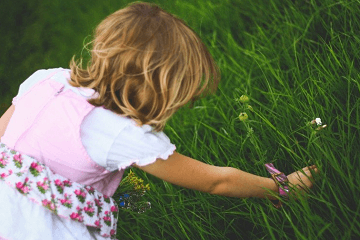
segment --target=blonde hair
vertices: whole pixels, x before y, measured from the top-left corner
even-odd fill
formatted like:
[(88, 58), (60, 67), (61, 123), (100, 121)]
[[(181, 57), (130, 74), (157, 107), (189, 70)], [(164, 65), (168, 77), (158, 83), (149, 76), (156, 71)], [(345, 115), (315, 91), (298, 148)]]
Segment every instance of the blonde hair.
[(153, 127), (155, 131), (162, 131), (167, 120), (181, 107), (190, 101), (192, 106), (202, 93), (215, 93), (220, 79), (220, 70), (205, 46), (195, 32), (182, 20), (166, 12), (154, 4), (142, 2), (132, 2), (125, 8), (121, 9), (110, 15), (101, 22), (96, 29), (91, 52), (91, 58), (87, 65), (86, 69), (82, 69), (82, 59), (75, 61), (75, 55), (70, 62), (71, 76), (69, 83), (75, 87), (84, 87), (93, 89), (100, 94), (98, 98), (88, 99), (89, 103), (95, 106), (101, 106), (123, 116), (132, 118), (140, 126), (147, 124)]

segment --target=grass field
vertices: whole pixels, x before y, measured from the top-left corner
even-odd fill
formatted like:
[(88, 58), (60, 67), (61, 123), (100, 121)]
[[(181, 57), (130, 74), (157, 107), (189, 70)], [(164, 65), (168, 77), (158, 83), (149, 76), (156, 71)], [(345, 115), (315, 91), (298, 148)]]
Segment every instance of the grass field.
[[(198, 101), (193, 109), (180, 109), (168, 123), (164, 131), (176, 146), (178, 152), (210, 164), (235, 167), (260, 176), (269, 176), (263, 164), (271, 161), (279, 169), (288, 174), (311, 163), (317, 165), (321, 172), (307, 201), (289, 201), (279, 210), (274, 209), (269, 201), (254, 198), (240, 199), (211, 195), (174, 186), (134, 168), (135, 173), (150, 184), (151, 189), (144, 198), (151, 203), (151, 209), (141, 214), (123, 209), (119, 215), (118, 239), (337, 239), (360, 239), (360, 160), (359, 112), (360, 104), (360, 1), (310, 0), (255, 0), (169, 1), (153, 1), (169, 12), (185, 20), (201, 37), (221, 69), (222, 78), (217, 94)], [(73, 1), (69, 0), (31, 1), (20, 0), (15, 4), (11, 1), (0, 1), (0, 50), (0, 115), (6, 110), (17, 93), (19, 85), (31, 74), (38, 69), (61, 67), (66, 68), (73, 54), (80, 54), (84, 43), (91, 39), (92, 30), (103, 18), (132, 1)], [(307, 123), (319, 116), (327, 127), (317, 133)], [(241, 95), (249, 95), (252, 110), (238, 100)], [(238, 115), (245, 111), (249, 117), (245, 122), (240, 121)]]

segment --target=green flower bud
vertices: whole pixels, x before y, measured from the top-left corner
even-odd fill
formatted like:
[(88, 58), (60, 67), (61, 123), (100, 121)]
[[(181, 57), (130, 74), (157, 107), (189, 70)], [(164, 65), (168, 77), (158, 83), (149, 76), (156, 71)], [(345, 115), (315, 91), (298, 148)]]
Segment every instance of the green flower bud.
[(240, 121), (246, 121), (244, 120), (248, 119), (248, 115), (244, 112), (242, 113), (240, 113), (239, 117)]
[(249, 97), (245, 95), (242, 95), (239, 99), (239, 100), (241, 103), (245, 103), (249, 102)]

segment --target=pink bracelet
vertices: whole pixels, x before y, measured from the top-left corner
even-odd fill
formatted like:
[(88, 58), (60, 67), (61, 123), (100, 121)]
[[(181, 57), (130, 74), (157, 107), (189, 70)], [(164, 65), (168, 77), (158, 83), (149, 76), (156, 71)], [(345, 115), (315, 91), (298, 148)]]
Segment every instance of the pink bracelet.
[[(271, 177), (279, 187), (279, 194), (286, 200), (288, 199), (289, 187), (288, 189), (287, 183), (289, 182), (287, 176), (282, 172), (281, 172), (277, 169), (276, 169), (272, 163), (266, 163), (265, 166), (267, 170), (271, 175)], [(272, 200), (273, 205), (277, 208), (279, 208), (282, 206), (282, 202), (280, 200), (279, 202), (275, 204)]]

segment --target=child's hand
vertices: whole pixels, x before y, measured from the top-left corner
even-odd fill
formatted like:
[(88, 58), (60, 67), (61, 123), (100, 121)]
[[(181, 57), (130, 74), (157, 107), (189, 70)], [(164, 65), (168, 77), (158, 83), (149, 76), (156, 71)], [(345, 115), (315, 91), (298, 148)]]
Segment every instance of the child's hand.
[[(306, 192), (308, 193), (308, 189), (312, 188), (313, 184), (312, 182), (314, 178), (313, 177), (310, 171), (309, 167), (305, 167), (305, 168), (301, 169), (305, 172), (303, 173), (300, 171), (294, 172), (288, 175), (287, 177), (289, 181), (290, 185), (289, 183), (290, 188), (294, 188), (296, 187), (299, 191), (290, 190), (290, 195), (295, 196), (295, 198), (300, 195), (297, 194), (303, 195), (307, 195), (303, 193)], [(315, 165), (314, 165), (310, 167), (315, 173), (318, 173), (319, 171), (316, 167)]]

